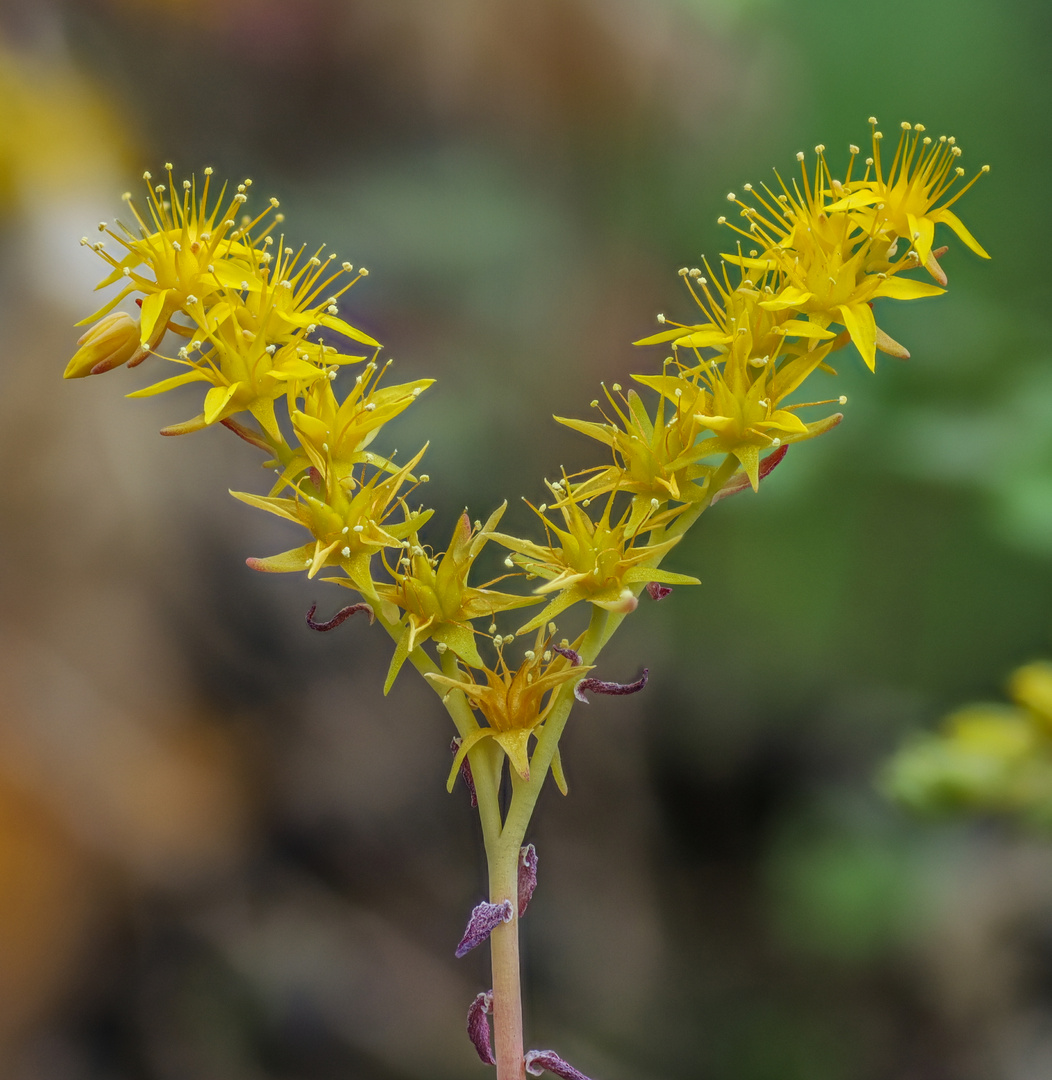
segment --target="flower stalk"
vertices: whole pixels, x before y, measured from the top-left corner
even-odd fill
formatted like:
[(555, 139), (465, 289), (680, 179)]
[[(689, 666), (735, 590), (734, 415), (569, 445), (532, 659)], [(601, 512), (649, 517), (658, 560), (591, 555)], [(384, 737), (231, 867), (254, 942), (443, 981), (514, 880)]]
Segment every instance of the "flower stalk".
[[(429, 477), (419, 469), (427, 446), (402, 461), (375, 448), (377, 435), (433, 385), (430, 379), (391, 385), (379, 343), (340, 314), (347, 292), (368, 274), (333, 255), (287, 244), (276, 199), (255, 216), (243, 213), (252, 181), (215, 196), (210, 170), (177, 186), (170, 164), (160, 185), (146, 172), (147, 201), (143, 210), (127, 195), (133, 225), (99, 226), (106, 239), (87, 243), (110, 267), (103, 284), (121, 288), (94, 316), (64, 374), (76, 379), (142, 363), (174, 365), (176, 372), (128, 396), (147, 397), (184, 387), (202, 392), (199, 413), (162, 429), (176, 436), (219, 424), (262, 453), (272, 484), (265, 493), (233, 492), (241, 502), (279, 517), (308, 536), (286, 552), (245, 560), (262, 573), (299, 572), (352, 591), (354, 600), (326, 622), (307, 616), (311, 629), (330, 632), (356, 612), (365, 612), (393, 641), (385, 694), (408, 663), (436, 691), (456, 730), (449, 790), (467, 765), (489, 868), (489, 895), (477, 906), (460, 952), (489, 939), (494, 985), (474, 999), (468, 1031), (483, 1061), (490, 1059), (488, 1017), (492, 1012), (497, 1080), (519, 1080), (546, 1070), (575, 1080), (583, 1075), (552, 1051), (524, 1051), (518, 930), (520, 895), (527, 898), (535, 884), (536, 853), (521, 855), (533, 812), (548, 774), (567, 793), (559, 745), (574, 706), (586, 692), (635, 693), (647, 680), (612, 683), (599, 668), (602, 649), (647, 593), (653, 602), (699, 579), (662, 566), (704, 511), (729, 496), (758, 488), (794, 443), (826, 435), (844, 419), (840, 411), (816, 418), (813, 409), (847, 404), (843, 395), (800, 401), (803, 384), (836, 377), (830, 360), (850, 343), (873, 372), (879, 351), (904, 359), (909, 352), (877, 326), (874, 304), (934, 297), (945, 292), (944, 249), (933, 247), (936, 227), (949, 228), (973, 253), (987, 255), (950, 207), (980, 174), (961, 184), (960, 149), (952, 138), (931, 139), (920, 125), (905, 125), (891, 167), (883, 169), (876, 123), (863, 174), (854, 145), (843, 178), (834, 175), (821, 145), (811, 168), (800, 153), (800, 177), (729, 195), (743, 224), (717, 219), (732, 230), (734, 251), (680, 272), (696, 310), (691, 323), (658, 318), (663, 330), (636, 343), (671, 350), (660, 371), (636, 374), (628, 391), (615, 382), (591, 403), (598, 419), (555, 418), (602, 447), (602, 461), (547, 482), (548, 501), (532, 505), (540, 530), (531, 538), (498, 531), (503, 505), (482, 522), (462, 513), (445, 550), (435, 550), (425, 536), (432, 510), (416, 500)], [(505, 549), (504, 575), (474, 584), (476, 561), (490, 542)], [(574, 642), (559, 636), (557, 623), (582, 604), (589, 611), (588, 627)], [(503, 813), (499, 795), (506, 778), (512, 794)], [(170, 340), (180, 342), (173, 356), (161, 351)], [(936, 284), (910, 276), (923, 269)], [(115, 310), (135, 298), (139, 309)]]

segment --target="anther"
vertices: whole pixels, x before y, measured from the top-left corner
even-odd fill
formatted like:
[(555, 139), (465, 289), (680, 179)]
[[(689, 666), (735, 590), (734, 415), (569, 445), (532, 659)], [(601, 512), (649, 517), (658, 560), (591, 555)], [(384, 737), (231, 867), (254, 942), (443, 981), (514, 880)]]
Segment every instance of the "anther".
[(846, 405), (848, 401), (847, 395), (840, 395), (837, 402), (841, 405)]
[(358, 270), (360, 276), (365, 277), (369, 276), (369, 271), (363, 267)]
[(733, 202), (737, 202), (737, 197), (735, 193), (731, 192), (726, 195), (727, 201)]
[(805, 154), (802, 152), (797, 152), (796, 157), (797, 160), (802, 162), (805, 158)]
[(436, 645), (436, 650), (440, 655), (444, 654), (447, 650), (448, 646), (442, 642), (437, 642)]
[(510, 555), (505, 558), (504, 563), (505, 567), (509, 569), (513, 569), (515, 565)]
[(717, 218), (717, 224), (722, 225), (726, 224), (727, 220), (725, 216), (722, 215)]
[(353, 529), (356, 533), (360, 533), (364, 531), (364, 525), (358, 524), (353, 527)]
[(860, 150), (858, 146), (854, 144), (849, 144), (849, 151), (854, 157), (860, 153)]
[(824, 144), (817, 144), (814, 149), (815, 149), (815, 153), (820, 155), (824, 152), (825, 148), (826, 148)]

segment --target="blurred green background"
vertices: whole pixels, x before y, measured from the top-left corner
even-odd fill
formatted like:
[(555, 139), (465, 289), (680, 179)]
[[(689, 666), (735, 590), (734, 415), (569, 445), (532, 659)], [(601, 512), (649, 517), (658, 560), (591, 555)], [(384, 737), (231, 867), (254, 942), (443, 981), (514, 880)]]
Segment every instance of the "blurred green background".
[(390, 431), (403, 453), (427, 440), (437, 544), (465, 504), (479, 517), (508, 496), (510, 525), (529, 527), (517, 496), (542, 497), (541, 478), (592, 463), (594, 450), (548, 417), (585, 414), (599, 383), (660, 366), (662, 351), (632, 349), (661, 312), (690, 322), (693, 306), (674, 271), (720, 251), (723, 195), (822, 141), (839, 168), (875, 113), (889, 132), (903, 119), (957, 136), (968, 169), (993, 169), (957, 206), (994, 261), (984, 263), (950, 238), (948, 297), (882, 310), (881, 325), (913, 353), (906, 364), (881, 356), (875, 378), (847, 350), (827, 393), (849, 395), (844, 424), (792, 453), (759, 493), (721, 503), (668, 562), (704, 582), (637, 611), (602, 661), (609, 679), (652, 669), (647, 693), (582, 709), (563, 744), (571, 797), (545, 796), (534, 826), (541, 884), (525, 928), (528, 1045), (553, 1047), (598, 1080), (1034, 1080), (1052, 1075), (1052, 849), (993, 823), (917, 822), (883, 801), (873, 777), (900, 740), (963, 701), (997, 697), (1012, 666), (1052, 652), (1052, 378), (1041, 254), (1052, 223), (1043, 198), (1052, 146), (1052, 8), (1035, 0), (892, 0), (870, 5), (788, 0), (9, 0), (0, 7), (0, 311), (4, 334), (0, 435), (6, 478), (0, 540), (0, 1077), (16, 1080), (435, 1080), (484, 1074), (462, 1030), (467, 1004), (489, 983), (483, 954), (456, 963), (451, 952), (485, 885), (476, 826), (461, 791), (446, 797), (448, 721), (410, 672), (380, 697), (389, 648), (354, 622), (327, 638), (308, 634), (301, 617), (311, 601), (342, 602), (316, 583), (251, 574), (242, 560), (288, 548), (290, 533), (225, 494), (264, 486), (251, 451), (222, 431), (163, 441), (156, 430), (195, 411), (190, 397), (123, 400), (151, 371), (60, 383), (102, 265), (76, 242), (167, 159), (180, 177), (205, 166), (281, 198), (289, 235), (371, 269), (348, 299), (348, 317), (382, 340), (399, 376), (440, 380)]

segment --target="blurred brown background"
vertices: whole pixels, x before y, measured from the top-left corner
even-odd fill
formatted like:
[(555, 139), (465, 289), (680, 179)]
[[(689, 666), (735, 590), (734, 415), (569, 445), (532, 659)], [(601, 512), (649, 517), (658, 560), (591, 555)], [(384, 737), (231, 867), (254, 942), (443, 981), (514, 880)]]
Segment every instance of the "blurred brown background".
[(7, 0), (0, 4), (0, 446), (6, 466), (0, 536), (0, 1070), (2, 1080), (440, 1080), (485, 1074), (462, 1030), (468, 1002), (488, 985), (484, 949), (457, 963), (451, 953), (484, 881), (477, 828), (462, 791), (445, 796), (449, 722), (409, 672), (381, 698), (388, 646), (355, 622), (326, 638), (305, 630), (304, 609), (341, 603), (328, 586), (250, 573), (242, 560), (290, 547), (291, 533), (225, 494), (264, 486), (251, 450), (219, 430), (165, 441), (155, 431), (196, 411), (194, 394), (125, 402), (121, 394), (154, 379), (149, 367), (64, 386), (59, 379), (102, 266), (76, 242), (167, 159), (181, 176), (205, 166), (281, 197), (290, 235), (370, 267), (346, 311), (385, 344), (402, 378), (436, 375), (440, 381), (390, 433), (406, 451), (427, 439), (438, 544), (464, 504), (481, 517), (504, 497), (539, 496), (541, 476), (591, 463), (594, 450), (547, 417), (584, 414), (599, 382), (658, 366), (661, 352), (631, 349), (661, 311), (691, 317), (675, 269), (717, 252), (723, 194), (822, 141), (839, 164), (874, 112), (890, 131), (903, 118), (958, 136), (968, 167), (994, 166), (961, 206), (992, 264), (953, 244), (948, 298), (886, 312), (881, 323), (914, 354), (908, 365), (883, 358), (876, 379), (847, 357), (835, 392), (850, 395), (845, 424), (818, 443), (797, 447), (760, 494), (722, 503), (671, 561), (705, 583), (636, 613), (603, 662), (607, 678), (653, 673), (645, 695), (581, 709), (564, 744), (571, 797), (546, 796), (535, 824), (542, 883), (524, 926), (529, 1045), (554, 1047), (598, 1080), (1036, 1080), (1052, 1075), (1052, 848), (992, 823), (916, 823), (882, 801), (872, 778), (901, 737), (967, 698), (996, 697), (1011, 666), (1052, 650), (1052, 392), (1046, 284), (1052, 9), (1036, 0), (890, 0), (878, 5), (790, 0)]

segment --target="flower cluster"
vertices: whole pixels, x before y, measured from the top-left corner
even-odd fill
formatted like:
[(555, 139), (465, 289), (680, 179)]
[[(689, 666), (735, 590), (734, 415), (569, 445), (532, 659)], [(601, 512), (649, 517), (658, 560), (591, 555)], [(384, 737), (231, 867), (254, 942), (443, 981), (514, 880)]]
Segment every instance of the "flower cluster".
[[(812, 168), (801, 158), (801, 177), (728, 197), (740, 210), (736, 248), (713, 267), (680, 271), (702, 315), (695, 323), (673, 323), (637, 344), (669, 344), (673, 353), (660, 372), (633, 375), (637, 390), (614, 384), (592, 403), (602, 420), (556, 419), (603, 445), (607, 461), (547, 483), (550, 501), (534, 507), (544, 539), (528, 539), (498, 531), (503, 506), (482, 523), (462, 514), (445, 551), (432, 550), (422, 532), (433, 512), (408, 500), (427, 476), (416, 471), (426, 447), (401, 464), (371, 448), (383, 426), (410, 406), (432, 380), (389, 385), (376, 340), (340, 317), (338, 300), (367, 273), (329, 255), (286, 244), (276, 199), (258, 214), (245, 213), (251, 181), (215, 192), (210, 169), (200, 179), (155, 183), (148, 172), (145, 210), (126, 195), (132, 225), (98, 226), (105, 238), (89, 245), (110, 267), (99, 287), (118, 286), (117, 294), (96, 313), (65, 373), (70, 379), (163, 357), (166, 336), (177, 341), (174, 374), (128, 396), (143, 397), (198, 383), (204, 391), (198, 414), (163, 429), (174, 436), (220, 423), (264, 452), (277, 478), (267, 494), (234, 493), (237, 498), (306, 529), (308, 541), (276, 555), (247, 560), (257, 571), (319, 574), (357, 593), (395, 642), (385, 692), (409, 659), (445, 697), (459, 696), (461, 745), (451, 777), (483, 738), (524, 778), (530, 775), (530, 741), (540, 733), (558, 698), (568, 709), (601, 640), (584, 648), (584, 663), (569, 663), (555, 645), (556, 621), (577, 604), (615, 623), (634, 610), (645, 587), (655, 599), (696, 578), (659, 567), (690, 526), (712, 502), (758, 483), (783, 457), (788, 444), (827, 432), (841, 420), (839, 411), (813, 420), (800, 413), (811, 406), (846, 403), (840, 395), (818, 402), (796, 401), (798, 390), (817, 372), (833, 375), (830, 354), (852, 342), (872, 370), (877, 350), (909, 355), (875, 324), (873, 301), (936, 296), (946, 288), (934, 226), (945, 225), (981, 256), (986, 254), (949, 207), (964, 193), (955, 140), (925, 136), (923, 126), (905, 124), (890, 167), (881, 161), (882, 136), (873, 123), (872, 154), (861, 169), (853, 146), (844, 177), (834, 178), (821, 145)], [(505, 578), (537, 583), (522, 593), (469, 582), (476, 561), (489, 541), (507, 549)], [(541, 608), (510, 633), (498, 633), (497, 619), (533, 603)], [(537, 632), (538, 640), (518, 664), (504, 660), (515, 635)], [(362, 364), (352, 381), (341, 369)], [(933, 282), (908, 275), (924, 269)]]
[(947, 718), (939, 732), (917, 737), (901, 749), (885, 769), (884, 787), (894, 798), (913, 809), (938, 813), (970, 812), (1010, 815), (1044, 831), (1052, 828), (1052, 663), (1037, 661), (1015, 671), (1007, 687), (1013, 704), (975, 704), (955, 711)]

